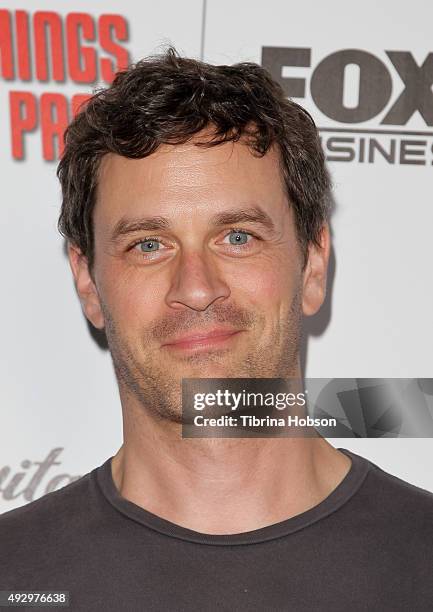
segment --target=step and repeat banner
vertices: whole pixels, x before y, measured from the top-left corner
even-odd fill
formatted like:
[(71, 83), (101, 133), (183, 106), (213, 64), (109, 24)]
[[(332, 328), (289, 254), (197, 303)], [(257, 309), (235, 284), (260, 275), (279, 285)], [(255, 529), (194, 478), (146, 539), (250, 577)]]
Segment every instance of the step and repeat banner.
[[(286, 0), (195, 0), (148, 2), (95, 0), (66, 3), (21, 0), (0, 5), (0, 77), (1, 259), (0, 512), (17, 507), (72, 482), (115, 453), (122, 442), (121, 407), (109, 353), (85, 319), (75, 291), (63, 240), (56, 228), (61, 196), (55, 173), (62, 146), (62, 132), (79, 106), (97, 88), (109, 84), (117, 70), (172, 43), (181, 54), (221, 65), (250, 60), (266, 67), (288, 95), (308, 110), (318, 125), (334, 187), (333, 244), (330, 266), (328, 299), (318, 315), (306, 321), (303, 366), (306, 377), (328, 379), (351, 379), (358, 399), (361, 379), (399, 379), (406, 428), (389, 435), (383, 427), (367, 438), (366, 427), (355, 426), (346, 438), (329, 438), (332, 444), (361, 453), (391, 473), (432, 491), (432, 396), (433, 296), (432, 275), (433, 53), (431, 35), (433, 4), (421, 0), (354, 3), (341, 0), (291, 2)], [(421, 396), (424, 427), (411, 427), (412, 400)]]

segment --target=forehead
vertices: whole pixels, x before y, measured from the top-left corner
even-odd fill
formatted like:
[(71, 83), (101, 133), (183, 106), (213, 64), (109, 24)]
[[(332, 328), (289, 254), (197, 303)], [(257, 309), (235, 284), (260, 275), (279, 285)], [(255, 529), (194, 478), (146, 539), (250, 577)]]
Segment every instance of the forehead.
[(114, 221), (122, 215), (142, 213), (160, 214), (166, 216), (195, 211), (203, 215), (211, 214), (227, 205), (243, 205), (280, 206), (286, 200), (278, 150), (273, 147), (262, 157), (254, 154), (244, 142), (229, 142), (215, 146), (196, 146), (196, 139), (180, 145), (161, 145), (152, 155), (139, 159), (130, 159), (114, 154), (105, 155), (99, 168), (97, 198), (94, 214), (95, 223)]

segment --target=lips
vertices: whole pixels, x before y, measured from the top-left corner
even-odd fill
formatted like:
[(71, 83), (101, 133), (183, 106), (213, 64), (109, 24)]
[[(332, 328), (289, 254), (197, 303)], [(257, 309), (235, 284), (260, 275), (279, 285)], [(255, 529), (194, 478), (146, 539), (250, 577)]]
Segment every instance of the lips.
[(214, 328), (206, 331), (204, 330), (189, 333), (170, 340), (162, 345), (163, 346), (171, 348), (189, 348), (210, 347), (214, 345), (222, 344), (229, 340), (234, 336), (240, 333), (243, 330), (232, 329), (234, 328)]

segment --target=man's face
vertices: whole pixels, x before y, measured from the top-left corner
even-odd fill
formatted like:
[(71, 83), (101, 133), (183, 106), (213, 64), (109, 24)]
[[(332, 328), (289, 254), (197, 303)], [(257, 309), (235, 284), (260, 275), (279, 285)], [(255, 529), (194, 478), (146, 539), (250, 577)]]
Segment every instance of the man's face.
[(94, 282), (90, 278), (84, 259), (70, 249), (71, 263), (86, 315), (96, 327), (104, 327), (121, 391), (135, 396), (143, 406), (155, 414), (177, 421), (180, 413), (180, 382), (183, 377), (286, 377), (299, 375), (298, 357), (302, 309), (308, 315), (318, 309), (323, 298), (327, 252), (315, 249), (303, 271), (303, 256), (296, 235), (293, 214), (287, 200), (276, 150), (272, 149), (263, 157), (255, 157), (244, 143), (228, 143), (212, 147), (199, 147), (192, 142), (182, 145), (164, 145), (149, 157), (133, 160), (111, 154), (104, 157), (100, 168), (97, 200), (93, 216), (95, 241)]

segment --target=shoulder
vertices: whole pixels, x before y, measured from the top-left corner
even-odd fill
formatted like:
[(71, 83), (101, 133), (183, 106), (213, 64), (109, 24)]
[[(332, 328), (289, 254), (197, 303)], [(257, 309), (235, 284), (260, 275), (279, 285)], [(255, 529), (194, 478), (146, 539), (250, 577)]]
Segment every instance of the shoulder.
[(424, 512), (433, 513), (433, 493), (423, 488), (419, 487), (388, 472), (371, 462), (371, 468), (369, 474), (370, 485), (376, 488), (376, 494), (381, 502), (387, 505), (397, 505), (400, 511), (409, 510), (413, 512), (420, 513)]
[(104, 520), (106, 520), (95, 476), (95, 469), (79, 479), (56, 491), (51, 492), (36, 500), (0, 515), (0, 588), (23, 588), (23, 585), (41, 584), (48, 580), (45, 584), (56, 584), (56, 580), (64, 580), (73, 567), (78, 571), (84, 555), (95, 540), (103, 540)]
[(411, 542), (415, 548), (418, 544), (421, 549), (428, 548), (431, 555), (433, 550), (433, 493), (406, 481), (386, 471), (370, 461), (370, 467), (362, 487), (352, 499), (357, 509), (356, 515), (360, 522), (369, 527), (370, 532), (375, 532), (380, 541), (379, 532), (386, 536), (396, 538), (402, 542)]
[(19, 542), (30, 541), (34, 543), (50, 540), (60, 537), (67, 527), (73, 526), (78, 527), (81, 517), (81, 522), (85, 517), (93, 498), (92, 472), (56, 491), (50, 492), (42, 497), (22, 506), (4, 513), (0, 515), (0, 547), (4, 552), (10, 546), (16, 547)]

